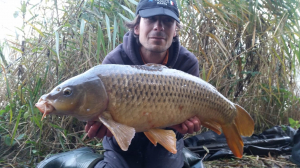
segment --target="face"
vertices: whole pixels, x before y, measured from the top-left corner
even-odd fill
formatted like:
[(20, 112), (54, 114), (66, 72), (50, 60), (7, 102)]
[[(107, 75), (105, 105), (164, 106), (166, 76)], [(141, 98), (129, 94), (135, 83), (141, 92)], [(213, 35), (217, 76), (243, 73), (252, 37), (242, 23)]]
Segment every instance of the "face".
[(141, 18), (140, 23), (139, 25), (135, 27), (134, 32), (135, 34), (139, 35), (139, 40), (142, 45), (146, 50), (157, 53), (164, 52), (171, 46), (173, 39), (176, 35), (176, 22), (173, 18), (168, 16), (158, 15), (159, 16), (155, 16), (147, 18)]

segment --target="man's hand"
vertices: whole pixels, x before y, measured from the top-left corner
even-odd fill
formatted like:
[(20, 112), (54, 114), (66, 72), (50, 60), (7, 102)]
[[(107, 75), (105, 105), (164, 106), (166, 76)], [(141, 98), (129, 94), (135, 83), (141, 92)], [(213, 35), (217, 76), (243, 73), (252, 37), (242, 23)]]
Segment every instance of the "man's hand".
[(201, 123), (199, 118), (195, 116), (195, 117), (190, 118), (182, 123), (177, 125), (172, 126), (169, 128), (172, 128), (176, 130), (182, 134), (190, 133), (191, 135), (194, 131), (195, 132), (199, 131), (201, 127)]
[(105, 125), (100, 122), (93, 121), (89, 121), (89, 123), (88, 121), (85, 127), (85, 130), (87, 133), (90, 139), (91, 138), (97, 137), (97, 138), (101, 139), (105, 136), (110, 137), (114, 136), (113, 135)]

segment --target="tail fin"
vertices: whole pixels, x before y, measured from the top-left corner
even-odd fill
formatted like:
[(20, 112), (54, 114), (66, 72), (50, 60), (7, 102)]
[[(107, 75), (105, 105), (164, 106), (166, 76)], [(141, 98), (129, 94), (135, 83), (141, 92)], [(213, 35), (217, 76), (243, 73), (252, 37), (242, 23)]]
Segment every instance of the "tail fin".
[(236, 157), (241, 158), (242, 158), (243, 154), (243, 147), (244, 145), (242, 139), (236, 126), (235, 123), (230, 123), (232, 124), (222, 125), (222, 130), (226, 138), (227, 142), (228, 145), (231, 150)]
[(239, 132), (242, 136), (251, 136), (253, 134), (254, 130), (254, 122), (252, 118), (251, 117), (247, 111), (240, 106), (236, 104), (235, 105), (235, 106), (237, 110), (237, 117), (235, 119), (235, 123)]
[(243, 147), (244, 145), (241, 136), (250, 136), (253, 134), (254, 130), (254, 122), (250, 115), (240, 106), (236, 104), (235, 105), (235, 106), (237, 110), (237, 115), (233, 123), (225, 125), (222, 125), (222, 130), (225, 136), (229, 147), (235, 156), (241, 158), (243, 155)]

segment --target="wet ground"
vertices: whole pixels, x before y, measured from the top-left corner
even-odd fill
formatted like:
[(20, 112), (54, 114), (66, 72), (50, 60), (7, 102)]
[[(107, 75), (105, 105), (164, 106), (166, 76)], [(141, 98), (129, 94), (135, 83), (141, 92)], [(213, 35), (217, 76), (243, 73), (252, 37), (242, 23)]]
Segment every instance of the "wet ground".
[(269, 156), (269, 157), (249, 156), (245, 155), (242, 159), (233, 159), (235, 158), (229, 159), (222, 159), (211, 161), (205, 161), (203, 162), (205, 167), (207, 168), (211, 168), (228, 167), (226, 168), (233, 167), (237, 167), (241, 168), (252, 167), (259, 168), (263, 167), (282, 168), (297, 168), (297, 166), (288, 160), (289, 156), (281, 156), (275, 157)]

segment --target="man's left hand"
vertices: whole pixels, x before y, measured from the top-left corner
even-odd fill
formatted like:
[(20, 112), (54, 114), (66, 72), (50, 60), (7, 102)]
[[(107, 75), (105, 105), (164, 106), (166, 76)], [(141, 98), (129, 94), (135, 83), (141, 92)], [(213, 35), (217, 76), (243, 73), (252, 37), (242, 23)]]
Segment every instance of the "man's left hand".
[(182, 134), (190, 133), (191, 134), (200, 130), (201, 127), (201, 123), (199, 118), (195, 116), (196, 117), (192, 117), (180, 124), (169, 127), (172, 128), (181, 133)]

